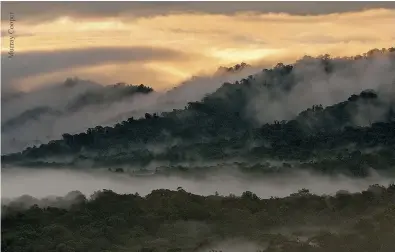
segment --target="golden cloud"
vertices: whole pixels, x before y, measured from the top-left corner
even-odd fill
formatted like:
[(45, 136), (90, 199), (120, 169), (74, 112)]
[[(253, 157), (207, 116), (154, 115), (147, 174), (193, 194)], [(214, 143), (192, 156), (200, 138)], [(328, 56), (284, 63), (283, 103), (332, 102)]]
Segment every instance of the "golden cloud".
[[(110, 17), (98, 19), (81, 20), (71, 17), (61, 17), (53, 21), (33, 24), (19, 20), (16, 26), (17, 36), (15, 44), (17, 58), (20, 52), (43, 51), (53, 51), (69, 49), (86, 49), (94, 47), (134, 47), (141, 46), (155, 48), (166, 48), (193, 55), (193, 59), (186, 61), (182, 59), (170, 59), (164, 63), (153, 59), (149, 62), (144, 62), (139, 66), (144, 74), (150, 71), (160, 72), (163, 76), (160, 86), (173, 85), (189, 76), (208, 69), (214, 70), (221, 65), (229, 65), (243, 61), (250, 63), (263, 61), (275, 64), (279, 61), (290, 61), (307, 54), (312, 55), (328, 53), (335, 56), (342, 56), (359, 54), (373, 48), (389, 47), (394, 45), (395, 29), (395, 10), (385, 9), (372, 9), (363, 11), (309, 16), (302, 16), (279, 13), (262, 14), (247, 12), (228, 15), (198, 13), (190, 14), (172, 14), (130, 19)], [(91, 69), (99, 69), (97, 79), (101, 80), (100, 76), (104, 66), (94, 68), (87, 66), (78, 70), (78, 73), (83, 75), (84, 69), (89, 70), (89, 76), (94, 76)], [(7, 53), (7, 36), (2, 36), (2, 53)], [(138, 71), (134, 71), (128, 82), (145, 79), (138, 76)], [(7, 22), (2, 22), (2, 28), (3, 34), (7, 29)], [(119, 63), (125, 66), (134, 63), (131, 58), (131, 62)], [(113, 81), (118, 81), (115, 74)], [(122, 77), (127, 78), (126, 72)]]

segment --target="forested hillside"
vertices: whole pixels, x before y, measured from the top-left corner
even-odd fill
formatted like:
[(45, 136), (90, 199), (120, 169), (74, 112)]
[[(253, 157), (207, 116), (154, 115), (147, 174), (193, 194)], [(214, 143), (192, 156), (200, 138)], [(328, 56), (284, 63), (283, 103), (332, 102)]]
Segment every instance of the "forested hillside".
[[(116, 103), (129, 102), (139, 97), (144, 96), (153, 92), (152, 88), (141, 85), (132, 85), (121, 83), (105, 86), (92, 82), (75, 78), (68, 78), (63, 83), (59, 83), (52, 86), (39, 88), (35, 90), (6, 95), (2, 101), (2, 152), (7, 154), (11, 152), (20, 151), (33, 144), (48, 143), (48, 141), (59, 138), (64, 131), (79, 132), (92, 123), (103, 123), (104, 119), (97, 115), (104, 110)], [(94, 113), (94, 117), (88, 115)], [(73, 124), (68, 123), (72, 120)]]
[[(328, 55), (316, 58), (305, 58), (291, 66), (281, 64), (233, 83), (227, 82), (201, 100), (188, 102), (184, 108), (162, 113), (147, 113), (141, 118), (132, 117), (111, 127), (99, 125), (79, 134), (64, 133), (61, 139), (25, 149), (24, 151), (2, 156), (3, 169), (18, 167), (85, 169), (90, 168), (105, 168), (123, 177), (147, 174), (153, 182), (158, 177), (169, 178), (175, 174), (189, 176), (215, 176), (213, 172), (231, 173), (234, 168), (244, 175), (249, 174), (256, 178), (268, 177), (269, 174), (280, 177), (308, 171), (304, 174), (347, 175), (342, 178), (366, 179), (375, 171), (381, 176), (393, 177), (395, 162), (395, 50), (372, 51), (360, 57), (331, 59)], [(219, 195), (201, 196), (186, 192), (181, 186), (175, 191), (164, 189), (155, 190), (143, 197), (136, 193), (121, 195), (109, 190), (97, 192), (88, 199), (82, 193), (74, 191), (62, 198), (37, 199), (27, 196), (2, 203), (2, 251), (75, 251), (167, 251), (244, 251), (248, 247), (251, 251), (322, 252), (352, 252), (369, 251), (392, 252), (394, 235), (394, 184), (387, 186), (373, 185), (363, 192), (352, 194), (341, 190), (334, 196), (314, 195), (304, 188), (285, 198), (260, 199), (254, 192), (246, 191), (239, 198), (233, 194), (226, 196)], [(136, 94), (149, 94), (153, 89), (142, 85), (134, 86), (119, 84), (76, 95), (66, 108), (72, 112), (88, 106), (102, 106), (109, 102)], [(385, 78), (358, 78), (348, 72), (360, 65), (369, 69), (379, 60), (386, 60)], [(44, 107), (38, 107), (13, 120), (15, 124), (23, 123), (24, 117), (34, 118), (43, 114), (55, 115), (60, 112)], [(238, 72), (236, 68), (220, 69), (226, 72)], [(353, 80), (353, 88), (346, 87)], [(250, 67), (244, 64), (237, 69)], [(318, 82), (316, 88), (309, 85)]]
[[(59, 198), (51, 202), (41, 202), (41, 206), (49, 203), (50, 207), (40, 208), (36, 205), (26, 210), (17, 200), (8, 206), (2, 206), (2, 252), (48, 251), (77, 252), (109, 251), (113, 252), (124, 251), (155, 252), (196, 251), (203, 252), (218, 251), (315, 252), (354, 252), (367, 251), (388, 252), (393, 251), (393, 241), (395, 237), (395, 188), (393, 184), (386, 187), (375, 185), (360, 193), (350, 194), (342, 190), (333, 196), (320, 196), (311, 194), (308, 189), (302, 189), (288, 197), (282, 198), (261, 199), (252, 192), (246, 191), (240, 197), (211, 195), (206, 197), (192, 194), (180, 188), (176, 191), (164, 190), (155, 190), (145, 197), (134, 194), (120, 195), (108, 190), (95, 193), (89, 200), (78, 192), (72, 192), (63, 198)], [(26, 198), (19, 201), (26, 202)], [(41, 200), (36, 200), (39, 205)]]
[[(89, 87), (82, 88), (81, 80), (69, 78), (65, 81), (62, 86), (56, 87), (49, 91), (58, 92), (66, 92), (66, 97), (68, 92), (72, 92), (73, 87), (74, 89), (80, 88), (81, 93), (77, 93), (68, 97), (70, 99), (65, 101), (56, 108), (56, 111), (48, 106), (42, 106), (38, 105), (27, 110), (3, 122), (2, 127), (2, 131), (6, 131), (13, 127), (19, 126), (24, 123), (28, 123), (31, 120), (38, 120), (38, 118), (44, 114), (59, 116), (63, 114), (72, 113), (90, 106), (97, 105), (105, 105), (112, 102), (124, 99), (136, 94), (146, 94), (152, 92), (152, 88), (141, 85), (137, 86), (133, 85), (128, 85), (124, 83), (119, 83), (107, 86), (93, 85)], [(28, 94), (21, 94), (16, 97), (27, 96)], [(7, 101), (5, 101), (3, 106), (8, 106)], [(29, 95), (34, 96), (34, 93)]]
[[(184, 162), (214, 161), (225, 160), (229, 161), (256, 162), (269, 158), (282, 161), (299, 160), (305, 166), (313, 167), (318, 164), (325, 172), (327, 164), (336, 170), (347, 170), (357, 174), (364, 174), (367, 169), (386, 169), (395, 163), (395, 116), (394, 93), (390, 92), (395, 81), (395, 77), (379, 86), (377, 90), (367, 89), (355, 94), (350, 94), (347, 100), (327, 106), (316, 104), (298, 113), (294, 118), (287, 120), (276, 120), (265, 123), (254, 115), (251, 109), (251, 101), (255, 101), (264, 95), (269, 97), (268, 106), (297, 90), (301, 82), (297, 62), (293, 65), (279, 64), (272, 69), (265, 69), (260, 73), (248, 77), (234, 83), (224, 83), (218, 90), (199, 101), (191, 102), (184, 108), (158, 114), (146, 113), (144, 118), (130, 118), (111, 127), (98, 126), (79, 134), (63, 133), (63, 139), (2, 157), (3, 163), (16, 163), (20, 165), (62, 165), (125, 166), (134, 165), (145, 166), (154, 161), (168, 165), (173, 165)], [(332, 59), (326, 55), (316, 59), (308, 58), (307, 62), (319, 62), (322, 72), (332, 77), (331, 73), (336, 73), (336, 68), (363, 61), (367, 64), (386, 56), (395, 67), (395, 53), (393, 48), (386, 50), (369, 52), (365, 55), (352, 58)], [(133, 92), (150, 92), (148, 87), (131, 87)], [(86, 100), (80, 97), (75, 104), (82, 102), (93, 102), (104, 97), (95, 95), (96, 99)], [(269, 106), (267, 113), (273, 113)], [(117, 87), (107, 88), (117, 90)]]
[(236, 2), (223, 4), (219, 2), (107, 2), (1, 3), (5, 35), (10, 39), (2, 49), (1, 100), (1, 252), (395, 252), (395, 3), (373, 2), (322, 3)]

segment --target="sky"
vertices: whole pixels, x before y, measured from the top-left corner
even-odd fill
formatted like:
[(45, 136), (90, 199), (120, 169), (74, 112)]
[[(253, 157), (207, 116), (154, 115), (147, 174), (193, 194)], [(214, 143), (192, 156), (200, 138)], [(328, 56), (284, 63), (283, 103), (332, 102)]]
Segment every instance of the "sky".
[[(363, 53), (374, 48), (387, 48), (395, 45), (395, 2), (1, 2), (2, 62), (2, 90), (31, 90), (41, 86), (60, 82), (69, 77), (77, 76), (83, 79), (89, 79), (106, 85), (121, 82), (132, 84), (144, 84), (159, 90), (173, 87), (194, 75), (208, 74), (217, 70), (218, 66), (230, 66), (242, 62), (262, 66), (270, 66), (279, 62), (290, 63), (305, 55), (315, 56), (328, 53), (333, 56), (350, 56)], [(11, 35), (14, 40), (14, 57), (8, 58)], [(14, 33), (10, 35), (10, 11), (14, 17), (13, 25)]]

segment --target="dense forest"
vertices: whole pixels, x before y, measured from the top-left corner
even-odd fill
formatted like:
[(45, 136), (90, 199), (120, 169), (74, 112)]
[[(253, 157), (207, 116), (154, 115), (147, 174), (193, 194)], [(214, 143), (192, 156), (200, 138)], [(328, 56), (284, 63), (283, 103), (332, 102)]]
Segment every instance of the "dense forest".
[[(199, 163), (203, 160), (213, 162), (222, 160), (258, 164), (268, 158), (285, 162), (299, 160), (299, 167), (327, 172), (338, 171), (360, 175), (366, 175), (368, 169), (386, 170), (395, 164), (395, 103), (391, 86), (395, 85), (395, 78), (385, 85), (390, 89), (380, 90), (367, 89), (349, 96), (347, 100), (327, 106), (317, 104), (300, 112), (294, 117), (288, 120), (270, 120), (265, 123), (253, 116), (249, 109), (251, 100), (258, 99), (257, 94), (271, 97), (269, 102), (275, 101), (297, 89), (304, 77), (297, 74), (296, 65), (285, 65), (280, 63), (271, 69), (264, 69), (261, 73), (250, 76), (234, 83), (224, 83), (219, 89), (196, 102), (189, 102), (184, 109), (175, 109), (171, 112), (147, 114), (142, 118), (130, 118), (111, 127), (98, 126), (78, 134), (63, 133), (63, 139), (28, 148), (21, 152), (2, 156), (3, 163), (27, 166), (70, 166), (117, 167), (140, 166), (145, 167), (154, 161), (169, 167), (185, 162), (189, 164)], [(328, 54), (317, 58), (306, 58), (307, 63), (317, 65), (324, 75), (330, 75), (352, 63), (362, 61), (367, 64), (383, 57), (388, 57), (390, 63), (395, 67), (395, 49), (373, 50), (363, 55), (349, 58), (330, 58)], [(75, 104), (92, 102), (104, 97), (95, 95), (92, 99), (85, 98), (92, 96), (85, 94), (77, 99)], [(139, 86), (130, 88), (132, 92), (150, 92), (150, 88)], [(244, 63), (226, 71), (233, 71), (249, 67)], [(107, 88), (118, 90), (118, 86)]]
[[(395, 235), (395, 185), (386, 187), (373, 185), (360, 193), (350, 194), (345, 191), (339, 191), (335, 196), (320, 196), (312, 194), (306, 189), (302, 189), (288, 197), (280, 198), (260, 199), (253, 192), (247, 191), (240, 196), (220, 196), (216, 194), (209, 196), (198, 196), (179, 188), (175, 191), (161, 189), (153, 191), (145, 197), (134, 194), (120, 195), (108, 190), (97, 192), (88, 199), (76, 190), (49, 203), (36, 200), (36, 204), (26, 210), (23, 203), (27, 198), (17, 200), (7, 206), (2, 206), (2, 229), (1, 244), (3, 252), (47, 252), (132, 251), (150, 252), (157, 251), (192, 251), (207, 252), (211, 251), (236, 252), (242, 251), (327, 252), (359, 252), (363, 251), (392, 252)], [(37, 207), (44, 204), (48, 207)]]
[[(124, 179), (136, 175), (134, 182), (148, 183), (158, 177), (168, 179), (167, 175), (198, 176), (213, 175), (216, 170), (229, 175), (236, 168), (238, 176), (252, 175), (261, 190), (262, 178), (280, 178), (291, 177), (302, 170), (302, 174), (339, 175), (348, 183), (352, 179), (362, 181), (374, 173), (389, 179), (394, 177), (395, 153), (395, 48), (376, 50), (354, 57), (332, 58), (328, 55), (304, 58), (291, 65), (278, 64), (271, 69), (266, 69), (232, 83), (227, 82), (200, 100), (187, 102), (184, 108), (165, 112), (147, 113), (142, 117), (131, 117), (110, 127), (98, 125), (78, 134), (65, 131), (60, 139), (2, 156), (2, 170), (11, 171), (26, 167), (46, 172), (55, 168), (72, 173), (72, 169), (85, 170), (92, 176), (103, 168), (110, 170), (103, 173), (106, 179), (111, 175)], [(393, 252), (395, 235), (395, 187), (393, 183), (386, 186), (375, 184), (361, 192), (350, 193), (339, 188), (337, 193), (332, 195), (316, 195), (304, 187), (287, 197), (261, 198), (249, 189), (240, 195), (231, 194), (227, 196), (214, 192), (208, 196), (194, 194), (177, 185), (179, 181), (169, 180), (175, 190), (169, 190), (157, 185), (151, 186), (147, 195), (142, 196), (133, 190), (124, 195), (108, 189), (97, 191), (89, 197), (79, 191), (73, 191), (63, 197), (35, 198), (27, 195), (10, 199), (2, 198), (2, 211), (1, 250), (5, 252), (87, 252), (91, 251), (186, 252), (259, 252)], [(44, 115), (56, 117), (61, 113), (73, 113), (89, 107), (104, 107), (113, 102), (137, 95), (148, 95), (154, 91), (149, 87), (120, 84), (104, 87), (98, 87), (88, 82), (82, 90), (75, 79), (68, 79), (61, 87), (60, 92), (78, 87), (73, 95), (64, 100), (60, 110), (39, 106), (19, 114), (2, 125), (2, 131)], [(252, 67), (243, 63), (234, 67), (220, 68), (217, 73), (239, 73)], [(143, 181), (138, 176), (148, 174), (152, 180)], [(25, 189), (32, 185), (21, 176)], [(366, 69), (367, 75), (354, 76)], [(302, 177), (303, 186), (307, 185), (307, 177)], [(60, 184), (62, 178), (57, 177), (53, 180)], [(175, 89), (176, 94), (182, 94), (183, 90)], [(125, 185), (133, 180), (122, 180)], [(11, 97), (5, 103), (19, 98)], [(85, 176), (84, 184), (90, 183)], [(47, 191), (45, 180), (42, 187)], [(339, 86), (333, 90), (329, 85)]]

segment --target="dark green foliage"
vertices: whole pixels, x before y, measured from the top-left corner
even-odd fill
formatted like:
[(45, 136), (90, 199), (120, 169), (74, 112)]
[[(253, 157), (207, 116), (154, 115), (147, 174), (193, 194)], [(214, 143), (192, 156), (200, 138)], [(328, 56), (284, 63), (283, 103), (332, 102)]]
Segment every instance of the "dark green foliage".
[[(204, 176), (210, 172), (230, 166), (240, 171), (254, 175), (289, 172), (296, 169), (333, 174), (343, 173), (352, 176), (367, 176), (373, 168), (383, 173), (391, 171), (395, 166), (395, 107), (392, 100), (385, 99), (373, 90), (367, 90), (350, 96), (346, 101), (326, 107), (317, 104), (288, 121), (276, 121), (261, 125), (246, 112), (251, 100), (264, 93), (273, 100), (292, 91), (298, 81), (294, 66), (279, 63), (272, 69), (263, 69), (264, 78), (249, 76), (233, 84), (225, 83), (213, 93), (196, 102), (189, 102), (184, 109), (160, 114), (145, 113), (143, 118), (130, 118), (111, 127), (98, 126), (78, 134), (64, 133), (60, 139), (16, 153), (2, 156), (2, 164), (43, 167), (106, 167), (109, 171), (126, 175), (150, 174), (174, 174)], [(393, 252), (395, 235), (395, 186), (384, 187), (373, 185), (361, 193), (351, 194), (340, 190), (335, 196), (317, 196), (304, 188), (284, 198), (260, 199), (254, 192), (246, 191), (239, 197), (232, 194), (226, 197), (216, 194), (209, 196), (199, 196), (187, 192), (180, 186), (174, 191), (159, 189), (142, 198), (139, 194), (120, 195), (108, 190), (97, 192), (88, 200), (80, 192), (72, 192), (65, 197), (50, 201), (46, 199), (40, 200), (27, 196), (2, 207), (2, 223), (1, 250), (7, 252), (80, 252), (112, 251), (168, 252), (197, 251), (227, 252), (220, 247), (230, 239), (242, 238), (254, 243), (258, 252)], [(114, 86), (104, 87), (85, 92), (69, 103), (65, 112), (73, 112), (92, 105), (104, 105), (138, 94), (148, 94), (154, 90), (143, 85), (135, 86), (120, 83)], [(3, 129), (43, 115), (58, 115), (45, 106), (27, 111), (4, 124)], [(323, 75), (333, 73), (343, 63), (335, 64), (328, 54), (317, 59)], [(345, 60), (369, 59), (377, 54), (394, 52), (394, 47), (387, 50), (372, 50), (364, 55)], [(235, 72), (249, 66), (243, 63), (231, 68), (222, 68), (218, 71)], [(78, 80), (67, 79), (64, 87), (77, 86)], [(153, 169), (146, 168), (153, 162), (167, 164)], [(131, 174), (128, 166), (142, 168)], [(231, 251), (245, 250), (234, 246)], [(275, 165), (270, 164), (267, 160), (274, 160)]]
[(15, 207), (3, 206), (2, 229), (2, 251), (85, 251), (194, 251), (209, 251), (219, 243), (238, 237), (255, 243), (260, 251), (285, 251), (289, 252), (306, 251), (322, 252), (326, 251), (353, 252), (365, 251), (370, 252), (389, 252), (392, 247), (395, 236), (395, 190), (393, 184), (387, 188), (374, 185), (367, 190), (356, 194), (339, 193), (334, 197), (312, 195), (306, 188), (286, 198), (259, 199), (253, 192), (245, 192), (241, 197), (231, 196), (200, 196), (191, 194), (180, 188), (176, 191), (162, 189), (153, 191), (145, 197), (134, 195), (121, 195), (106, 190), (94, 194), (91, 200), (82, 200), (65, 209), (51, 207), (41, 208), (34, 206), (26, 210), (19, 210)]
[[(351, 127), (349, 117), (354, 105), (363, 95), (349, 101), (323, 109), (320, 105), (303, 112), (294, 120), (286, 122), (276, 122), (253, 129), (233, 111), (231, 106), (221, 105), (221, 100), (207, 98), (202, 102), (190, 103), (189, 108), (182, 113), (189, 113), (181, 118), (181, 112), (173, 112), (161, 117), (153, 116), (146, 114), (145, 119), (131, 119), (113, 128), (108, 127), (104, 128), (99, 126), (77, 135), (63, 134), (63, 140), (53, 141), (46, 145), (27, 149), (20, 154), (15, 154), (2, 157), (3, 162), (22, 161), (32, 166), (36, 159), (57, 156), (75, 156), (74, 161), (68, 165), (76, 165), (83, 160), (88, 159), (101, 166), (127, 164), (145, 165), (154, 160), (178, 162), (185, 161), (191, 162), (195, 159), (217, 160), (237, 158), (248, 161), (261, 160), (266, 158), (284, 160), (298, 160), (306, 162), (314, 158), (314, 164), (322, 165), (321, 171), (329, 171), (323, 166), (334, 167), (338, 170), (348, 170), (354, 174), (361, 173), (360, 168), (363, 163), (370, 167), (383, 169), (394, 164), (395, 134), (395, 123), (391, 117), (387, 122), (377, 122), (364, 127)], [(152, 153), (149, 148), (142, 148), (142, 144), (160, 144), (172, 140), (172, 136), (177, 136), (185, 141), (176, 145), (166, 147), (160, 152)], [(350, 153), (349, 146), (362, 151), (380, 147), (369, 154), (365, 154), (349, 158)], [(88, 150), (89, 156), (83, 156), (79, 155), (82, 149)], [(327, 118), (333, 118), (334, 123), (328, 123)], [(115, 154), (109, 154), (110, 150), (115, 150)], [(247, 147), (252, 143), (254, 147)], [(216, 108), (221, 108), (218, 113)]]
[[(321, 171), (330, 172), (337, 170), (352, 174), (365, 175), (367, 169), (386, 169), (394, 165), (395, 135), (395, 119), (394, 104), (371, 90), (367, 90), (349, 97), (346, 101), (326, 107), (318, 104), (300, 113), (295, 118), (288, 121), (276, 121), (262, 125), (258, 124), (246, 111), (250, 101), (258, 93), (267, 93), (274, 101), (277, 96), (291, 91), (299, 80), (295, 80), (294, 66), (280, 63), (272, 69), (263, 69), (265, 78), (260, 79), (256, 76), (250, 76), (233, 84), (226, 83), (213, 93), (208, 95), (200, 101), (188, 103), (184, 109), (158, 114), (146, 113), (143, 118), (130, 118), (111, 127), (98, 126), (78, 134), (63, 134), (62, 139), (6, 156), (2, 156), (3, 163), (15, 163), (19, 165), (29, 166), (59, 157), (68, 157), (71, 161), (55, 165), (67, 165), (76, 167), (89, 161), (94, 166), (110, 166), (117, 165), (144, 166), (154, 161), (175, 164), (182, 162), (234, 160), (234, 159), (254, 163), (270, 158), (282, 161), (297, 160)], [(118, 85), (104, 88), (106, 92), (92, 95), (100, 99), (108, 99), (102, 96), (109, 90), (109, 98), (129, 92), (150, 92), (150, 87)], [(325, 55), (318, 60), (327, 73), (334, 71), (334, 60)], [(378, 53), (393, 53), (389, 50), (380, 51), (374, 50), (361, 57), (368, 59)], [(362, 156), (348, 157), (353, 150), (361, 150)], [(243, 64), (231, 70), (245, 67)]]

